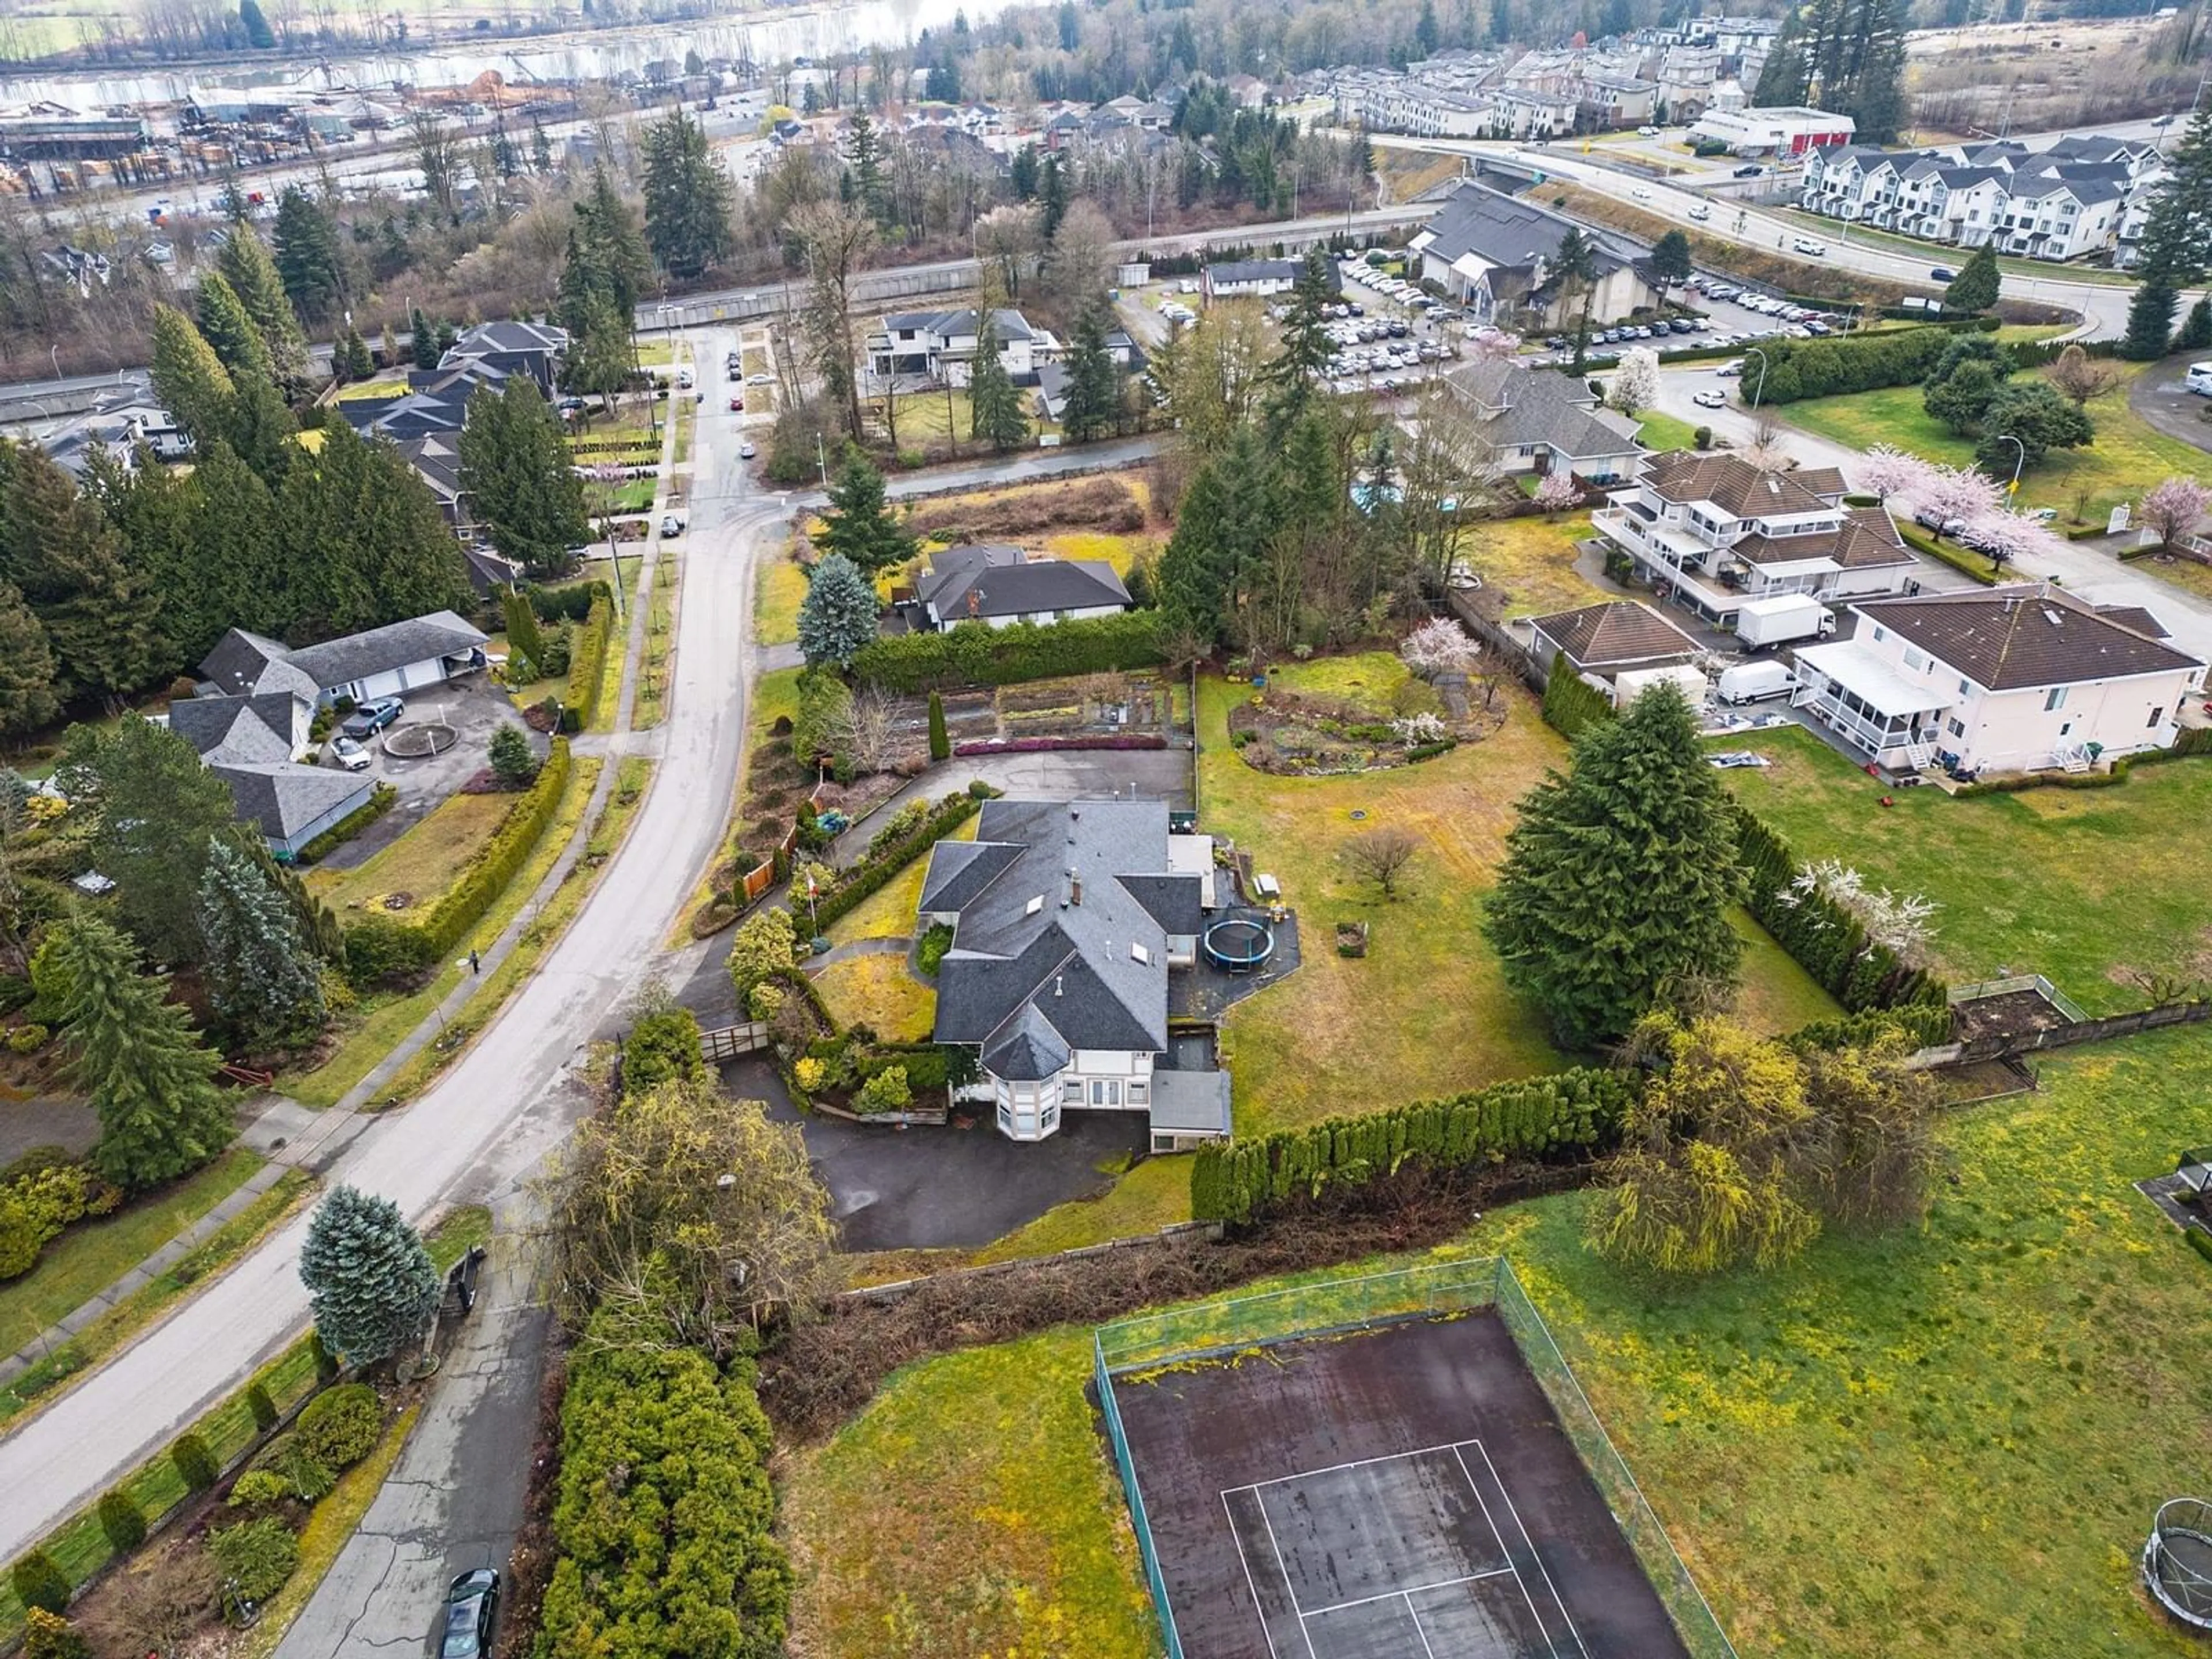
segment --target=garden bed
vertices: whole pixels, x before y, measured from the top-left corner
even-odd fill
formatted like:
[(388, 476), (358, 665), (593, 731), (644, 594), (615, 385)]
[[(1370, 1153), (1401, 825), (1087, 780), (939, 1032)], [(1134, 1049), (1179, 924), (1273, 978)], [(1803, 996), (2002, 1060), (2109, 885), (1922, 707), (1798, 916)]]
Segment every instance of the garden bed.
[[(1504, 721), (1504, 702), (1495, 697), (1480, 697), (1466, 719), (1452, 720), (1420, 707), (1401, 714), (1382, 714), (1349, 700), (1271, 689), (1256, 694), (1229, 710), (1228, 725), (1231, 744), (1248, 766), (1276, 776), (1326, 776), (1382, 770), (1433, 758), (1465, 743), (1477, 742), (1494, 733)], [(1421, 699), (1401, 696), (1409, 706)]]

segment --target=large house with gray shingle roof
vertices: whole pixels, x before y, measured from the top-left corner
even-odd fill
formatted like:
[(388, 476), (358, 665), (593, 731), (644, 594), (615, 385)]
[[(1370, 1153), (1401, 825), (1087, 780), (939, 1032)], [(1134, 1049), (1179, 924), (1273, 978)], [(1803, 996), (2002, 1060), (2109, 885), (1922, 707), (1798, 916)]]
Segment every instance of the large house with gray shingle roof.
[(984, 804), (974, 841), (940, 841), (932, 854), (919, 904), (921, 924), (951, 926), (954, 936), (939, 969), (934, 1040), (975, 1049), (980, 1073), (968, 1096), (992, 1104), (999, 1130), (1015, 1140), (1040, 1140), (1056, 1133), (1066, 1109), (1146, 1112), (1156, 1151), (1229, 1133), (1229, 1079), (1225, 1073), (1176, 1066), (1169, 1026), (1169, 975), (1194, 967), (1214, 882), (1211, 838), (1172, 834), (1164, 802), (1116, 799), (1062, 802), (1002, 799)]
[(2048, 584), (2032, 584), (1857, 604), (1851, 638), (1798, 649), (1796, 702), (1869, 757), (1889, 768), (1941, 767), (1956, 773), (2081, 770), (2130, 754), (2172, 746), (2185, 703), (2203, 692), (2206, 664), (2173, 645), (2153, 615), (2139, 607), (2100, 607)]
[(256, 826), (279, 858), (293, 858), (309, 842), (368, 802), (376, 781), (371, 774), (301, 763), (297, 758), (309, 749), (314, 702), (282, 673), (270, 677), (274, 689), (235, 695), (206, 696), (172, 702), (167, 720), (171, 730), (191, 743), (204, 764), (229, 786), (239, 817)]
[(486, 634), (453, 611), (441, 611), (302, 647), (289, 647), (264, 636), (235, 628), (225, 634), (201, 665), (202, 678), (215, 690), (226, 695), (289, 690), (313, 702), (362, 702), (428, 688), (485, 665)]
[(1632, 478), (1640, 456), (1638, 422), (1600, 408), (1585, 379), (1548, 370), (1532, 370), (1503, 359), (1486, 359), (1456, 367), (1443, 376), (1444, 386), (1476, 419), (1475, 436), (1483, 447), (1483, 459), (1498, 472), (1507, 474), (1563, 471), (1601, 484)]
[(931, 553), (915, 581), (915, 599), (902, 610), (916, 631), (940, 631), (972, 619), (996, 628), (1026, 622), (1042, 624), (1111, 616), (1131, 607), (1132, 600), (1124, 582), (1105, 561), (1032, 557), (1018, 547), (1001, 544), (962, 544)]

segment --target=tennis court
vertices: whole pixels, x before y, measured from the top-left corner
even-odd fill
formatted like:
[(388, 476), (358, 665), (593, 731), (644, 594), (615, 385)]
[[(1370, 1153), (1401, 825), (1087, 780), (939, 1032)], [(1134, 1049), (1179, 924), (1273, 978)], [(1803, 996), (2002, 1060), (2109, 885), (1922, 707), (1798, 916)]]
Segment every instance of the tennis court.
[(1110, 1386), (1150, 1532), (1171, 1636), (1187, 1659), (1683, 1659), (1690, 1651), (1499, 1313), (1481, 1310), (1410, 1318), (1115, 1376)]

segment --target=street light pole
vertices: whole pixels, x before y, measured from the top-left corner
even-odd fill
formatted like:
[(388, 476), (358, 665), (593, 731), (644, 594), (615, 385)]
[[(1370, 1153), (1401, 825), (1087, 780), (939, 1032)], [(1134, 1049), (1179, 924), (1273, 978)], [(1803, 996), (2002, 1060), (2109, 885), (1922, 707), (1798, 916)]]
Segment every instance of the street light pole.
[(1749, 406), (1752, 410), (1756, 411), (1763, 389), (1764, 380), (1768, 368), (1768, 358), (1764, 349), (1757, 347), (1747, 348), (1747, 355), (1759, 356), (1760, 364), (1759, 376), (1754, 386), (1754, 392)]
[(2024, 441), (2012, 434), (1997, 434), (1999, 441), (2008, 441), (2014, 444), (2018, 453), (2014, 470), (2010, 482), (2008, 486), (2008, 505), (2009, 512), (2017, 513), (2017, 491), (2021, 473), (2024, 469), (2025, 453)]

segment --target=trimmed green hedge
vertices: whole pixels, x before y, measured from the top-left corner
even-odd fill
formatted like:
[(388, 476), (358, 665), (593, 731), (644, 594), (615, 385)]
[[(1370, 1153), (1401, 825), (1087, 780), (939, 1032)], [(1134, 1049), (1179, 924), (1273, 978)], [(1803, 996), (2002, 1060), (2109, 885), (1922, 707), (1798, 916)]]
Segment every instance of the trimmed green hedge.
[(562, 720), (562, 730), (574, 732), (588, 728), (598, 716), (605, 657), (611, 640), (613, 611), (604, 587), (593, 599), (585, 622), (577, 631), (571, 649), (571, 663)]
[(2212, 1236), (2194, 1226), (2185, 1230), (2185, 1237), (2191, 1247), (2201, 1256), (2212, 1262)]
[(396, 974), (422, 971), (436, 963), (486, 914), (528, 858), (554, 817), (572, 769), (568, 742), (556, 738), (532, 786), (515, 800), (495, 835), (464, 869), (453, 885), (416, 921), (404, 921), (374, 915), (345, 925), (347, 974), (356, 984), (367, 984)]
[(1246, 1224), (1287, 1204), (1316, 1196), (1330, 1183), (1355, 1185), (1394, 1174), (1410, 1159), (1438, 1170), (1571, 1150), (1590, 1151), (1610, 1142), (1638, 1085), (1629, 1073), (1579, 1068), (1356, 1117), (1341, 1117), (1247, 1141), (1206, 1144), (1198, 1149), (1190, 1174), (1193, 1214), (1195, 1219)]
[(1986, 557), (1948, 543), (1938, 543), (1920, 526), (1907, 521), (1897, 520), (1898, 532), (1908, 545), (1985, 586), (1995, 586), (2003, 580), (2002, 574), (1991, 568)]
[(624, 1099), (633, 1098), (663, 1083), (678, 1079), (705, 1082), (710, 1074), (702, 1054), (701, 1029), (695, 1015), (688, 1009), (676, 1007), (644, 1016), (629, 1035), (622, 1046), (622, 1093)]
[(1948, 987), (1927, 971), (1909, 967), (1888, 947), (1869, 939), (1863, 925), (1843, 907), (1820, 893), (1799, 893), (1791, 885), (1802, 866), (1784, 840), (1750, 811), (1738, 805), (1738, 854), (1747, 877), (1747, 908), (1761, 927), (1816, 981), (1850, 1012), (1948, 1005)]
[(771, 1429), (755, 1393), (755, 1365), (736, 1358), (724, 1375), (705, 1354), (677, 1345), (622, 1347), (595, 1330), (572, 1358), (561, 1414), (562, 1459), (550, 1525), (556, 1556), (543, 1607), (538, 1651), (550, 1654), (620, 1654), (625, 1659), (747, 1659), (782, 1651), (794, 1576), (773, 1530), (776, 1500), (769, 1474)]
[[(811, 929), (823, 931), (894, 878), (907, 865), (981, 810), (981, 799), (971, 788), (946, 795), (923, 817), (903, 834), (878, 848), (872, 842), (867, 857), (842, 873), (832, 888), (817, 896), (812, 908)], [(810, 933), (810, 918), (799, 901), (788, 905), (804, 938)]]
[(1761, 402), (1773, 404), (1919, 383), (1936, 364), (1957, 331), (1931, 325), (1882, 334), (1801, 340), (1787, 337), (1759, 343), (1767, 363), (1765, 379), (1758, 383)]
[(963, 623), (947, 632), (910, 634), (879, 638), (861, 647), (851, 665), (855, 679), (901, 695), (965, 684), (1002, 684), (1052, 677), (1156, 666), (1161, 660), (1158, 612), (1130, 611), (1110, 617), (1042, 625), (1024, 623), (997, 629), (980, 623)]
[(312, 865), (389, 811), (397, 803), (399, 794), (395, 786), (378, 783), (367, 803), (301, 848), (292, 861), (301, 866)]
[(1782, 1041), (1796, 1050), (1862, 1048), (1894, 1030), (1918, 1047), (1939, 1046), (1951, 1040), (1951, 1018), (1948, 1003), (1923, 1002), (1894, 1008), (1875, 1009), (1810, 1024), (1784, 1036)]
[(1542, 702), (1543, 719), (1571, 740), (1593, 722), (1611, 720), (1616, 714), (1609, 697), (1581, 678), (1562, 653), (1557, 653), (1550, 666)]

